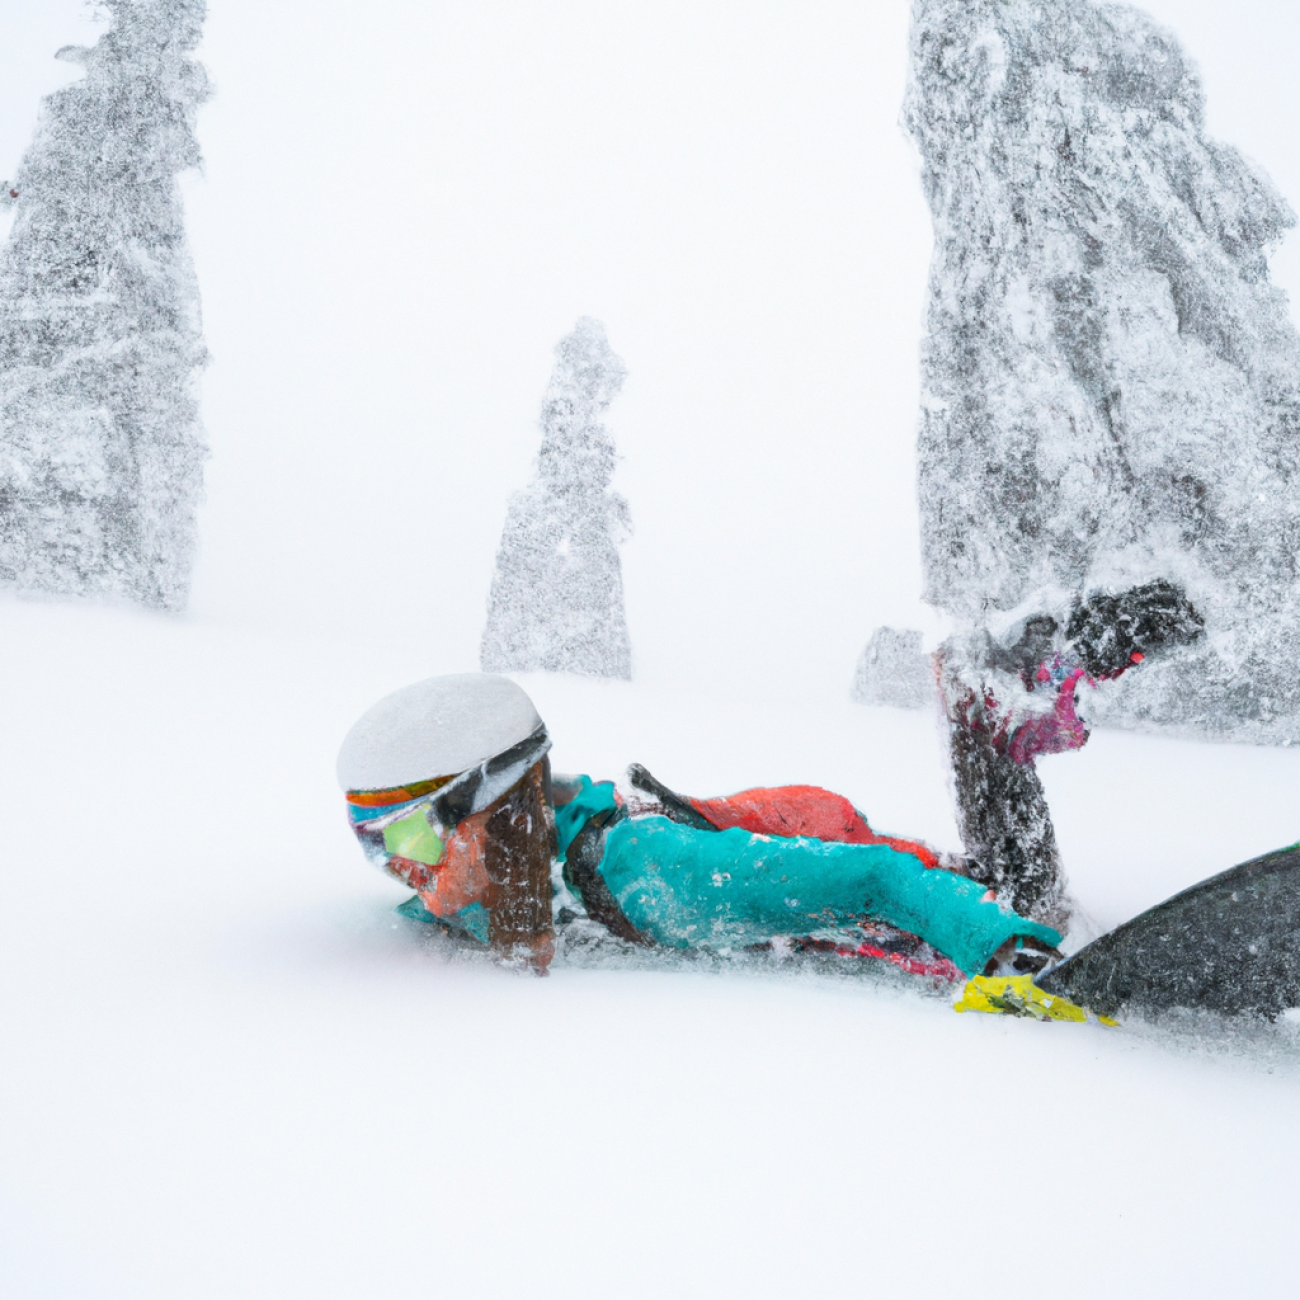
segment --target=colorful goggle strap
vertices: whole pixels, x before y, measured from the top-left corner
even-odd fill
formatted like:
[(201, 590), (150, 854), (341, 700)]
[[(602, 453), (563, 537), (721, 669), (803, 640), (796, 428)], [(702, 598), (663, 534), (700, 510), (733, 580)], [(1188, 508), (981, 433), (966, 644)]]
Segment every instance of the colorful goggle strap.
[[(524, 740), (480, 764), (450, 778), (445, 777), (384, 791), (349, 791), (347, 795), (349, 816), (354, 829), (366, 849), (381, 849), (385, 829), (418, 813), (423, 816), (431, 830), (444, 842), (462, 820), (486, 809), (525, 775), (552, 747), (544, 724)], [(387, 802), (395, 794), (400, 802)], [(403, 793), (416, 796), (401, 800)]]

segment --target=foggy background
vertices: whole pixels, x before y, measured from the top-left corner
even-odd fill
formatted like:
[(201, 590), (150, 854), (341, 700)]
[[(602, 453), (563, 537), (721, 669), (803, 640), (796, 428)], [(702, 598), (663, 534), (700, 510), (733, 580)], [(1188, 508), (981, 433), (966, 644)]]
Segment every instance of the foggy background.
[[(582, 313), (601, 318), (631, 377), (607, 417), (623, 458), (614, 485), (629, 498), (637, 533), (623, 553), (635, 677), (656, 684), (715, 678), (768, 696), (844, 696), (865, 637), (881, 621), (942, 630), (920, 601), (914, 466), (918, 345), (930, 241), (915, 152), (897, 124), (906, 70), (908, 5), (902, 1), (743, 4), (729, 0), (613, 5), (587, 0), (437, 6), (405, 0), (299, 5), (213, 0), (201, 51), (217, 92), (198, 118), (207, 169), (183, 180), (212, 358), (202, 388), (211, 451), (192, 616), (303, 633), (404, 639), (427, 649), (429, 673), (475, 668), (491, 567), (508, 494), (528, 481), (552, 347)], [(1205, 76), (1211, 131), (1260, 163), (1288, 197), (1300, 201), (1300, 84), (1293, 72), (1300, 13), (1278, 0), (1220, 4), (1163, 0), (1145, 7), (1174, 28)], [(0, 178), (14, 172), (42, 95), (78, 73), (50, 57), (61, 44), (94, 42), (90, 9), (74, 0), (5, 0), (0, 72)], [(1277, 282), (1300, 294), (1300, 255), (1294, 234), (1273, 261)]]

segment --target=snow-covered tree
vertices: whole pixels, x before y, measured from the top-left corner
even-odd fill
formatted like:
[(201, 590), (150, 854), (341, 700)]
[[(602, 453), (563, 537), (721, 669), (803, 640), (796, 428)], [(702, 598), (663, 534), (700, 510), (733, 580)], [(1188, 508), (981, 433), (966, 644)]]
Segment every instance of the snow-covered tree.
[(934, 704), (935, 695), (935, 672), (932, 657), (922, 652), (922, 632), (882, 626), (874, 631), (858, 661), (850, 697), (859, 703), (910, 708)]
[(556, 347), (557, 360), (541, 411), (542, 442), (532, 483), (511, 499), (498, 553), (481, 650), (481, 667), (488, 672), (543, 670), (627, 679), (631, 665), (618, 546), (631, 533), (627, 501), (609, 488), (616, 462), (615, 445), (601, 417), (624, 383), (627, 368), (609, 347), (602, 323), (584, 317)]
[(1093, 717), (1178, 724), (1254, 740), (1300, 739), (1300, 345), (1282, 292), (1271, 284), (1266, 256), (1295, 218), (1267, 178), (1233, 149), (1206, 135), (1201, 83), (1173, 35), (1133, 8), (1084, 0), (915, 0), (906, 122), (920, 149), (935, 238), (923, 365), (920, 472), (926, 598), (972, 629), (1009, 627), (1017, 617), (1065, 610), (1070, 594), (1166, 580), (1178, 584), (1205, 618), (1206, 637), (1088, 700)]
[(103, 0), (113, 23), (92, 48), (66, 47), (56, 57), (85, 65), (84, 76), (44, 100), (33, 141), (3, 195), (16, 212), (10, 237), (0, 256), (0, 580), (50, 592), (122, 596), (167, 610), (183, 607), (187, 596), (205, 451), (193, 388), (204, 358), (197, 287), (183, 226), (177, 175), (201, 162), (194, 132), (195, 110), (208, 94), (205, 70), (189, 56), (199, 40), (205, 0)]

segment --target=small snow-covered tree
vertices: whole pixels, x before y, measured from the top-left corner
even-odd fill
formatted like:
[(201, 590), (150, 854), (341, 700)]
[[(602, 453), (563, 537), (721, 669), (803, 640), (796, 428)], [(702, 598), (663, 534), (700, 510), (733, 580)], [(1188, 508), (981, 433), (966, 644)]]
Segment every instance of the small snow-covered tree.
[(177, 175), (201, 161), (194, 133), (195, 110), (208, 94), (205, 70), (189, 56), (199, 40), (205, 0), (103, 0), (113, 24), (92, 48), (66, 47), (56, 57), (84, 64), (85, 75), (44, 100), (32, 144), (2, 195), (16, 210), (12, 233), (0, 257), (0, 580), (50, 592), (122, 596), (168, 610), (185, 605), (205, 455), (193, 385), (204, 360), (197, 285), (185, 237)]
[(557, 362), (541, 408), (542, 441), (533, 482), (511, 499), (499, 548), (481, 651), (482, 669), (492, 672), (542, 670), (629, 679), (630, 645), (626, 623), (618, 546), (631, 533), (627, 502), (610, 488), (617, 452), (601, 417), (624, 383), (626, 367), (610, 348), (601, 322), (584, 317), (556, 347)]

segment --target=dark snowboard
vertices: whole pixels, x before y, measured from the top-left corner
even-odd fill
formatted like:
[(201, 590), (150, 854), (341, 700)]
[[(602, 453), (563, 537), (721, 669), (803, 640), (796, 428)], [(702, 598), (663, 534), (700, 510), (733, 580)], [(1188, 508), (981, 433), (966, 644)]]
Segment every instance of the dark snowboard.
[(1159, 1011), (1176, 1007), (1205, 1009), (1229, 1015), (1248, 1014), (1271, 1017), (1300, 1004), (1300, 844), (1244, 863), (1187, 889), (1091, 943), (1057, 967), (1035, 979), (1039, 987), (1107, 1016), (1124, 1008)]

